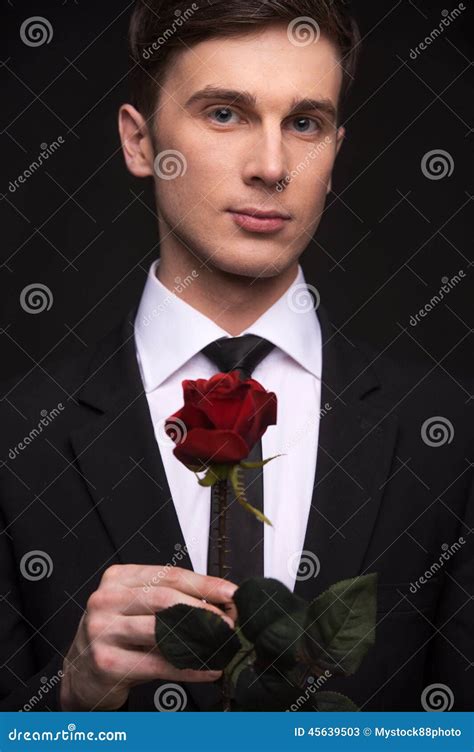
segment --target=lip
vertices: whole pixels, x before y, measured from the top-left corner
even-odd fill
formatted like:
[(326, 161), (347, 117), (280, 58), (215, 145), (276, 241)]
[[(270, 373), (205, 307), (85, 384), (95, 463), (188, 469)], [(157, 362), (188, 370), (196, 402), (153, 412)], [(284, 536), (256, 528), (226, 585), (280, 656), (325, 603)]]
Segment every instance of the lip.
[(289, 215), (284, 214), (281, 212), (273, 210), (260, 210), (249, 207), (237, 211), (233, 210), (229, 210), (233, 220), (240, 228), (253, 232), (261, 233), (274, 232), (283, 228), (290, 219)]
[(242, 207), (238, 209), (230, 209), (230, 211), (235, 213), (253, 216), (261, 218), (276, 218), (291, 219), (290, 215), (286, 213), (279, 210), (261, 209), (257, 207), (252, 207)]

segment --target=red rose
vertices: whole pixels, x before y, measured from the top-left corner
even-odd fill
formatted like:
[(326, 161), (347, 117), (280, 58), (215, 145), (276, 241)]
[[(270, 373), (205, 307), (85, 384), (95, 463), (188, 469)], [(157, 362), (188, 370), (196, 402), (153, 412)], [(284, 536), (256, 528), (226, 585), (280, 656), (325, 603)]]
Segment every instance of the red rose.
[(252, 378), (241, 379), (239, 371), (234, 370), (228, 373), (217, 373), (208, 380), (203, 379), (183, 381), (184, 406), (165, 421), (165, 431), (177, 444), (173, 451), (174, 455), (186, 465), (223, 463), (236, 464), (247, 457), (255, 443), (261, 438), (268, 426), (276, 424), (277, 406), (277, 398), (273, 392), (267, 392), (261, 384)]

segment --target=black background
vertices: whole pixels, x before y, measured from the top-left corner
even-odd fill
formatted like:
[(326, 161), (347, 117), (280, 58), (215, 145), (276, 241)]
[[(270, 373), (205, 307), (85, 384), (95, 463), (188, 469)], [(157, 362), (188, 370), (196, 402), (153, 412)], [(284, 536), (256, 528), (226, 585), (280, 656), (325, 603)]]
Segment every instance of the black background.
[[(446, 371), (455, 381), (472, 371), (472, 290), (470, 269), (472, 241), (472, 67), (472, 11), (468, 8), (414, 61), (409, 52), (439, 25), (444, 9), (451, 11), (457, 4), (403, 0), (359, 1), (353, 4), (364, 38), (356, 83), (351, 92), (345, 117), (346, 139), (337, 160), (325, 214), (314, 239), (300, 259), (308, 283), (314, 285), (345, 337), (363, 339), (400, 359), (424, 359)], [(2, 379), (25, 374), (48, 356), (90, 347), (139, 299), (150, 263), (159, 253), (151, 180), (135, 180), (124, 167), (117, 129), (117, 109), (127, 98), (127, 25), (133, 3), (122, 0), (106, 3), (75, 0), (36, 3), (5, 0), (1, 6), (1, 150), (0, 193), (1, 225)], [(21, 22), (32, 15), (47, 17), (54, 31), (50, 44), (29, 48), (20, 39)], [(21, 290), (32, 283), (48, 285), (54, 297), (51, 308), (33, 316), (20, 305)], [(427, 179), (420, 168), (423, 155), (437, 148), (449, 153), (454, 163), (453, 175), (437, 180)], [(42, 143), (51, 143), (61, 135), (65, 144), (13, 194), (8, 187), (40, 153)], [(455, 275), (461, 268), (467, 276), (414, 328), (408, 321), (439, 291), (442, 277)]]

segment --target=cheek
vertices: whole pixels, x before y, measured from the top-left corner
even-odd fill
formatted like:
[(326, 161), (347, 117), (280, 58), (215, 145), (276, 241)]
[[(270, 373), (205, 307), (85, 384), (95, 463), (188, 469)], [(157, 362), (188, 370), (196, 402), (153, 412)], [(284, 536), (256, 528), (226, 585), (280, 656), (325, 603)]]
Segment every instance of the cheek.
[(229, 152), (224, 146), (215, 143), (215, 139), (210, 139), (206, 131), (196, 126), (192, 127), (188, 125), (173, 130), (168, 123), (164, 122), (162, 129), (161, 150), (155, 162), (155, 173), (157, 169), (157, 159), (159, 169), (169, 177), (174, 174), (178, 179), (158, 182), (168, 184), (159, 186), (160, 193), (164, 196), (171, 190), (181, 194), (188, 194), (192, 186), (195, 190), (203, 181), (207, 184), (214, 179), (215, 172), (221, 172), (225, 163), (229, 158)]
[(155, 181), (155, 196), (158, 212), (163, 214), (166, 219), (173, 224), (179, 223), (180, 217), (183, 213), (183, 207), (186, 207), (186, 213), (191, 210), (197, 200), (196, 196), (192, 196), (192, 191), (186, 172), (186, 174), (178, 178), (168, 180), (160, 179)]
[(331, 172), (328, 170), (307, 170), (307, 174), (297, 176), (294, 181), (296, 198), (294, 200), (299, 207), (311, 212), (316, 207), (323, 205), (326, 199), (328, 185)]
[(225, 179), (229, 176), (237, 176), (242, 166), (242, 160), (244, 157), (234, 145), (224, 143), (225, 139), (221, 138), (214, 142), (206, 143), (203, 146), (199, 145), (199, 151), (193, 154), (191, 165), (193, 176), (195, 180), (201, 180), (214, 184)]
[(158, 208), (168, 220), (174, 224), (180, 223), (182, 224), (209, 214), (212, 210), (213, 200), (212, 191), (214, 180), (211, 168), (203, 164), (201, 169), (197, 169), (196, 164), (188, 165), (185, 173), (175, 179), (155, 181), (155, 195)]
[(193, 194), (201, 199), (200, 209), (203, 215), (207, 215), (215, 206), (219, 206), (225, 202), (225, 198), (237, 190), (237, 195), (240, 190), (241, 170), (238, 157), (229, 149), (220, 144), (210, 148), (200, 149), (193, 157), (189, 164), (185, 178), (187, 182), (186, 192)]

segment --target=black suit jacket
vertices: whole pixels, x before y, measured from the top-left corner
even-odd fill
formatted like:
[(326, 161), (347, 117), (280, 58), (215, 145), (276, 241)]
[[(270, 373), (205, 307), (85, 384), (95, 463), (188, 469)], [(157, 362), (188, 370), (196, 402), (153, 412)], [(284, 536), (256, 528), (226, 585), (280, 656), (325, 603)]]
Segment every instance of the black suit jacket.
[[(473, 552), (474, 502), (472, 472), (472, 419), (467, 419), (467, 397), (464, 388), (431, 363), (403, 365), (363, 345), (350, 343), (333, 328), (323, 305), (318, 310), (323, 335), (322, 406), (316, 476), (304, 548), (318, 557), (321, 569), (316, 577), (298, 579), (294, 591), (309, 600), (337, 580), (371, 572), (378, 572), (378, 612), (376, 641), (355, 676), (329, 679), (323, 687), (347, 693), (363, 710), (393, 711), (421, 710), (422, 689), (433, 683), (444, 683), (454, 695), (453, 710), (474, 710), (474, 559)], [(0, 548), (0, 710), (59, 710), (59, 672), (89, 596), (97, 588), (104, 570), (113, 563), (165, 564), (176, 560), (176, 544), (185, 545), (162, 464), (136, 360), (133, 328), (136, 306), (95, 347), (69, 358), (50, 359), (25, 377), (4, 382), (1, 402)], [(450, 420), (455, 436), (439, 446), (430, 446), (420, 435), (425, 420), (438, 416)], [(155, 710), (154, 692), (163, 682), (150, 682), (131, 689), (126, 710)], [(33, 551), (45, 552), (52, 562), (52, 571), (40, 579), (25, 577), (26, 556)], [(209, 708), (209, 685), (185, 685), (188, 711)], [(52, 411), (61, 402), (64, 409), (19, 451), (17, 446), (38, 424), (42, 411)], [(442, 551), (463, 536), (457, 551), (439, 564)], [(192, 569), (187, 553), (178, 565)], [(413, 585), (431, 568), (424, 585)]]

